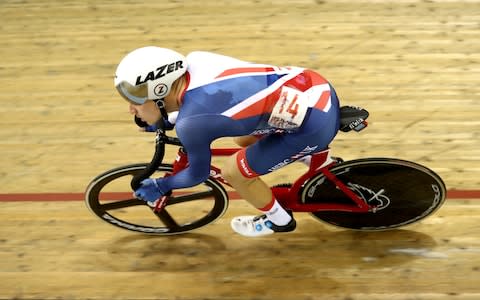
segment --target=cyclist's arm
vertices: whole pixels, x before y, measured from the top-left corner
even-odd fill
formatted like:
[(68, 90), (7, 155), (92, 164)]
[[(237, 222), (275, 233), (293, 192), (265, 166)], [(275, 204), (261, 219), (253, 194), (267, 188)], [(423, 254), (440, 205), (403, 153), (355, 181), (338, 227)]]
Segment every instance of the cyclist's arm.
[(210, 173), (211, 155), (210, 146), (213, 141), (218, 138), (229, 135), (234, 129), (230, 119), (226, 117), (219, 117), (218, 115), (212, 118), (212, 116), (195, 116), (180, 120), (176, 124), (177, 135), (181, 141), (187, 152), (188, 158), (188, 167), (176, 174), (168, 177), (160, 182), (166, 190), (170, 190), (175, 189), (193, 186), (198, 184), (208, 179)]

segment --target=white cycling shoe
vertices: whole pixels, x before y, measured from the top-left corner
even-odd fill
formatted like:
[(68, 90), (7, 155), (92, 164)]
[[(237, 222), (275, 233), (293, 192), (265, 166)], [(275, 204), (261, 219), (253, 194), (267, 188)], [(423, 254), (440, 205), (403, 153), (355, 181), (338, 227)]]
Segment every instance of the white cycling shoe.
[(275, 224), (268, 219), (266, 215), (262, 215), (258, 216), (243, 216), (235, 217), (231, 222), (231, 226), (234, 231), (244, 236), (251, 237), (255, 237), (267, 235), (272, 234), (276, 232), (288, 232), (293, 231), (296, 227), (296, 221), (292, 218), (288, 224), (281, 226)]

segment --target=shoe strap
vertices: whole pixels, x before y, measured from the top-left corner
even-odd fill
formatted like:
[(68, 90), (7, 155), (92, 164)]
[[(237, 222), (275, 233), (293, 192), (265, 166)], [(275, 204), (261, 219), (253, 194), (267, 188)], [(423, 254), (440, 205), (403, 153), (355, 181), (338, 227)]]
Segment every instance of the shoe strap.
[(263, 219), (265, 219), (268, 217), (264, 214), (257, 216), (253, 218), (253, 222), (255, 222), (259, 221)]

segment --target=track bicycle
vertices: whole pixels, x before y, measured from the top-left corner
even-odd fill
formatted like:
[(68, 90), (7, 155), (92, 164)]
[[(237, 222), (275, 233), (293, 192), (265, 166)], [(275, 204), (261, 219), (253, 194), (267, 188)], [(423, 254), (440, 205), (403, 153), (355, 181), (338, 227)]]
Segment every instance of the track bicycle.
[[(275, 185), (272, 190), (276, 198), (284, 208), (293, 212), (307, 212), (317, 219), (332, 225), (353, 230), (374, 231), (394, 229), (418, 222), (431, 215), (445, 202), (446, 188), (440, 176), (430, 169), (415, 162), (393, 158), (365, 158), (346, 161), (331, 156), (329, 148), (313, 155), (308, 170), (292, 183)], [(188, 163), (188, 157), (177, 137), (168, 136), (160, 121), (156, 132), (155, 153), (150, 163), (130, 164), (109, 170), (95, 177), (89, 184), (85, 193), (86, 206), (100, 219), (112, 225), (131, 231), (155, 235), (166, 235), (186, 233), (211, 223), (220, 218), (226, 212), (229, 202), (229, 195), (224, 187), (230, 185), (222, 176), (221, 169), (212, 165), (209, 178), (205, 182), (193, 187), (171, 191), (153, 204), (135, 198), (131, 192), (140, 186), (141, 181), (151, 176), (155, 177), (170, 176), (184, 169)], [(368, 112), (362, 108), (344, 105), (341, 109), (341, 131), (362, 131), (367, 125)], [(163, 163), (166, 145), (178, 146), (178, 157), (171, 165)], [(212, 157), (234, 155), (240, 148), (211, 148)]]

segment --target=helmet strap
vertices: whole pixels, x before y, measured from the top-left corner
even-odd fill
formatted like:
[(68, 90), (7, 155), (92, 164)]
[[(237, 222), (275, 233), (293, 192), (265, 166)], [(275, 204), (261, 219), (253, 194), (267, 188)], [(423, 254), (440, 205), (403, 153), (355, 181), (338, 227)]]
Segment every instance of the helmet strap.
[(159, 100), (155, 100), (155, 102), (161, 113), (163, 119), (169, 120), (168, 119), (168, 114), (166, 110), (165, 105), (164, 99), (157, 99)]

